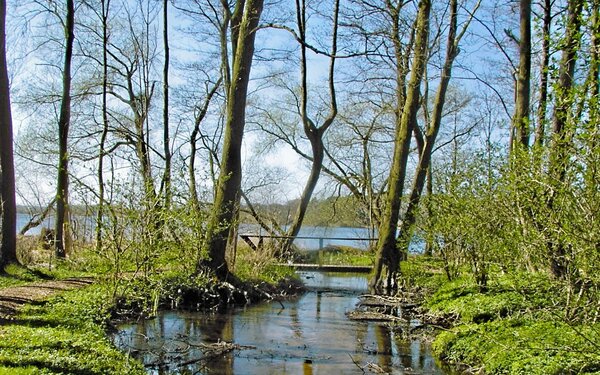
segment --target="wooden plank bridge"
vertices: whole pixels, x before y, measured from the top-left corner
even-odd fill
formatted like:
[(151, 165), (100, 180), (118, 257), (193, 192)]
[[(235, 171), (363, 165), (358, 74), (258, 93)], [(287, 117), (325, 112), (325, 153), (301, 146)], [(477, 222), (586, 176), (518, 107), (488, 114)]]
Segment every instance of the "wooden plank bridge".
[[(336, 241), (377, 241), (377, 238), (342, 237), (299, 236), (269, 235), (256, 234), (239, 234), (240, 238), (250, 246), (253, 250), (257, 251), (263, 244), (265, 239), (290, 239), (313, 240), (319, 240), (319, 254), (324, 247), (325, 240)], [(301, 263), (280, 263), (277, 265), (291, 267), (299, 271), (314, 271), (329, 272), (352, 273), (371, 273), (373, 266), (339, 265), (330, 265), (318, 263), (311, 264)], [(254, 238), (258, 238), (258, 242), (256, 244), (251, 240)]]

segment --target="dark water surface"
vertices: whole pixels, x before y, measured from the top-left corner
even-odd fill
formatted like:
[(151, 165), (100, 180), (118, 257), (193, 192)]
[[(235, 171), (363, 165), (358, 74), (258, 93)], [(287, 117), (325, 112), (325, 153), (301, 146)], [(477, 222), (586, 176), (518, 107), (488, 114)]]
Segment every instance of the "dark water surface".
[[(380, 370), (393, 374), (444, 374), (430, 353), (428, 346), (418, 341), (404, 340), (402, 335), (382, 324), (350, 321), (344, 314), (354, 308), (359, 294), (366, 289), (366, 279), (362, 276), (316, 273), (301, 273), (302, 278), (312, 290), (292, 301), (265, 303), (223, 313), (210, 313), (167, 311), (162, 313), (155, 319), (121, 326), (118, 334), (114, 337), (116, 345), (143, 361), (151, 374), (177, 373), (222, 374), (362, 374), (362, 367), (366, 373), (376, 373)], [(198, 361), (204, 356), (199, 345), (221, 341), (232, 342), (243, 348), (208, 360)]]

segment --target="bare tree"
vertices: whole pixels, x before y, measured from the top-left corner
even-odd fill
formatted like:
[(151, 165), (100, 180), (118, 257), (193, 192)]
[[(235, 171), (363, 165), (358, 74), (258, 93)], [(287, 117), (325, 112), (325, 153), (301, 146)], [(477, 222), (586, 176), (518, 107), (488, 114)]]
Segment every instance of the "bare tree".
[(163, 43), (164, 55), (163, 78), (163, 142), (165, 165), (162, 183), (162, 187), (164, 190), (164, 205), (165, 209), (169, 209), (171, 202), (171, 166), (172, 154), (170, 148), (169, 106), (169, 75), (170, 53), (169, 41), (168, 22), (168, 0), (163, 0)]
[(552, 0), (544, 0), (542, 6), (543, 10), (542, 25), (542, 33), (541, 38), (542, 42), (541, 51), (540, 77), (539, 92), (537, 115), (537, 120), (534, 144), (539, 148), (544, 144), (545, 130), (547, 122), (548, 88), (550, 61), (550, 45), (552, 17)]
[(305, 135), (310, 142), (312, 152), (310, 173), (301, 196), (293, 221), (287, 231), (287, 239), (283, 242), (282, 251), (287, 252), (290, 248), (294, 238), (298, 235), (311, 198), (320, 176), (325, 155), (325, 147), (323, 143), (323, 137), (334, 121), (338, 113), (335, 86), (335, 65), (337, 50), (338, 18), (339, 12), (339, 0), (335, 0), (333, 12), (333, 27), (328, 78), (330, 103), (329, 104), (329, 112), (321, 125), (317, 126), (309, 116), (307, 108), (308, 102), (308, 85), (306, 33), (307, 29), (306, 4), (305, 0), (296, 0), (296, 13), (301, 55), (300, 63), (301, 71), (300, 102), (300, 115)]
[(55, 230), (56, 234), (55, 251), (57, 257), (64, 258), (70, 251), (71, 242), (69, 206), (69, 166), (68, 141), (71, 116), (71, 70), (73, 54), (74, 32), (74, 17), (75, 9), (73, 0), (67, 0), (66, 5), (66, 18), (64, 24), (64, 29), (66, 41), (65, 48), (62, 83), (63, 85), (58, 126), (59, 138), (59, 156), (56, 201), (56, 217)]

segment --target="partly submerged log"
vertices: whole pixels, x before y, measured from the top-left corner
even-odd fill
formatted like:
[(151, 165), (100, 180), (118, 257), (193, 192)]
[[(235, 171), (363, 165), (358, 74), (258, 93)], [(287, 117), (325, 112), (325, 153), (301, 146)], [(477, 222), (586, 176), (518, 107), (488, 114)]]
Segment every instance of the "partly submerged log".
[(357, 309), (346, 314), (349, 319), (363, 321), (384, 321), (388, 322), (403, 321), (407, 319), (402, 317), (402, 312), (405, 311), (412, 310), (420, 305), (419, 304), (407, 302), (406, 298), (398, 297), (374, 295), (369, 294), (359, 296), (359, 301), (357, 304)]
[(395, 315), (383, 313), (384, 312), (370, 311), (358, 310), (349, 311), (346, 315), (349, 319), (359, 321), (372, 321), (387, 322), (394, 321), (392, 322), (399, 321), (404, 321), (403, 319)]

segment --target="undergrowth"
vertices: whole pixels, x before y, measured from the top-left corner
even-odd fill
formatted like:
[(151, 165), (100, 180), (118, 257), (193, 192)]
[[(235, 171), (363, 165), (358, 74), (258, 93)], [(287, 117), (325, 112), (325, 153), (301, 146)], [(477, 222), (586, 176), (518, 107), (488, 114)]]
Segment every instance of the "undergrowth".
[[(442, 331), (433, 342), (433, 350), (441, 358), (451, 363), (469, 367), (473, 371), (489, 374), (600, 374), (600, 324), (567, 316), (565, 309), (567, 302), (565, 287), (562, 283), (550, 279), (545, 273), (494, 274), (486, 292), (482, 292), (472, 278), (462, 277), (443, 282), (434, 294), (428, 297), (424, 306), (428, 315), (454, 322), (451, 327)], [(417, 267), (409, 262), (407, 267)]]
[(143, 366), (114, 347), (105, 333), (109, 323), (113, 301), (110, 290), (104, 285), (93, 285), (83, 289), (70, 291), (53, 298), (48, 302), (39, 306), (26, 306), (16, 318), (0, 327), (0, 373), (19, 374), (144, 374)]

